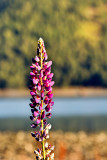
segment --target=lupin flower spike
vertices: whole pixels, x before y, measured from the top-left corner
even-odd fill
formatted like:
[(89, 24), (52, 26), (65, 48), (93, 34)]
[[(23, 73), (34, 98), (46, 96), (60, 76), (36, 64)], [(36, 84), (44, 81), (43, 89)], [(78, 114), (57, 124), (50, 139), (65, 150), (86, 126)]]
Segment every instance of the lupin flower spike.
[(38, 127), (38, 131), (31, 132), (31, 135), (38, 141), (42, 144), (42, 147), (34, 151), (34, 152), (36, 155), (36, 160), (54, 160), (54, 155), (53, 150), (54, 152), (54, 146), (49, 145), (47, 141), (45, 140), (49, 138), (49, 131), (51, 128), (51, 123), (47, 124), (47, 118), (51, 118), (52, 114), (50, 112), (54, 103), (52, 99), (53, 98), (52, 89), (53, 84), (54, 86), (54, 81), (52, 81), (53, 73), (51, 73), (51, 69), (52, 61), (46, 61), (48, 57), (45, 49), (44, 42), (42, 38), (41, 38), (38, 40), (37, 55), (36, 57), (32, 59), (32, 64), (30, 67), (31, 71), (30, 74), (31, 86), (29, 86), (31, 96), (32, 96), (30, 105), (32, 114), (32, 116), (30, 116), (30, 118), (33, 122), (30, 126), (34, 129)]

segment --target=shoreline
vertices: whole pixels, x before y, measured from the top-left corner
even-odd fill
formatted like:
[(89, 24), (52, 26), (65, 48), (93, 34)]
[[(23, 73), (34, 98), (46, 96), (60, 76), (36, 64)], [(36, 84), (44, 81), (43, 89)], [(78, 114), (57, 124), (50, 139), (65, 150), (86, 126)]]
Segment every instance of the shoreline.
[[(63, 88), (53, 88), (53, 91), (54, 97), (63, 97), (61, 98), (68, 97), (107, 97), (107, 88), (93, 87), (67, 87)], [(30, 90), (28, 89), (2, 89), (4, 90), (0, 90), (0, 98), (18, 98), (22, 97), (23, 98), (30, 97)]]

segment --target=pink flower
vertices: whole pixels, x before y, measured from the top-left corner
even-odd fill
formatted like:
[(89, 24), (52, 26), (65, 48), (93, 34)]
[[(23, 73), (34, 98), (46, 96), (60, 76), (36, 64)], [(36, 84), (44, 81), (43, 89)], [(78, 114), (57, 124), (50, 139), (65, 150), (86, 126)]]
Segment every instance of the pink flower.
[(45, 108), (46, 112), (50, 112), (52, 108), (49, 103)]
[(38, 125), (41, 121), (41, 119), (39, 115), (36, 121), (36, 122)]
[(35, 57), (36, 62), (39, 62), (40, 60), (38, 56)]
[(52, 114), (50, 113), (49, 112), (46, 116), (47, 118), (51, 118)]
[(53, 77), (53, 73), (49, 73), (51, 74), (47, 75), (48, 80), (49, 79)]
[(35, 92), (31, 91), (30, 92), (31, 96), (35, 96), (37, 94)]
[(52, 92), (50, 90), (47, 94), (48, 99), (49, 98), (52, 98), (53, 96)]
[(40, 92), (41, 89), (41, 86), (39, 82), (37, 88)]
[[(39, 129), (40, 130), (31, 133), (32, 137), (33, 137), (39, 142), (43, 142), (44, 140), (49, 138), (49, 130), (51, 129), (50, 124), (47, 124), (47, 118), (51, 118), (52, 114), (50, 113), (45, 114), (47, 113), (45, 112), (50, 112), (52, 109), (52, 105), (53, 107), (54, 103), (52, 100), (53, 96), (52, 89), (53, 84), (54, 86), (54, 81), (52, 81), (53, 73), (51, 73), (51, 69), (52, 61), (46, 61), (48, 57), (46, 52), (43, 40), (40, 38), (38, 42), (37, 52), (37, 56), (34, 58), (32, 58), (32, 64), (30, 67), (31, 71), (30, 73), (31, 79), (30, 77), (31, 83), (31, 84), (29, 87), (31, 96), (32, 96), (30, 105), (32, 114), (32, 116), (30, 116), (30, 118), (33, 122), (31, 125), (31, 126), (34, 130), (37, 126)], [(51, 145), (45, 145), (45, 143), (44, 141), (42, 148), (35, 150), (36, 158), (39, 159), (51, 159), (49, 158), (54, 159), (54, 156), (53, 151), (51, 154), (52, 149)]]
[(40, 111), (42, 110), (42, 105), (41, 103), (39, 107)]
[(48, 104), (49, 100), (50, 99), (46, 96), (44, 100), (44, 103), (47, 104)]
[(38, 117), (37, 116), (39, 113), (39, 111), (34, 111), (34, 117)]
[(54, 85), (54, 81), (50, 81), (50, 86), (53, 86)]
[(44, 66), (46, 69), (52, 65), (52, 61), (48, 61), (50, 62), (46, 62)]
[(37, 103), (39, 103), (41, 98), (39, 97), (41, 96), (36, 96), (35, 101)]
[(39, 79), (35, 77), (34, 79), (33, 77), (33, 84), (35, 84), (36, 85), (39, 81)]
[(35, 73), (34, 72), (30, 72), (30, 74), (33, 78), (35, 75)]
[(41, 92), (41, 96), (43, 99), (44, 95), (44, 90), (42, 90)]

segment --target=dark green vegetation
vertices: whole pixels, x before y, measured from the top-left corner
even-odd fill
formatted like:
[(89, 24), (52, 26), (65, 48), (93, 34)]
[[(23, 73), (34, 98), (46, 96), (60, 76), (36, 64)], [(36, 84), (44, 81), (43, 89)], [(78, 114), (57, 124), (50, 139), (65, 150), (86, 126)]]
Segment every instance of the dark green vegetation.
[[(107, 116), (74, 116), (72, 117), (55, 117), (49, 120), (49, 124), (50, 122), (52, 125), (52, 130), (56, 130), (71, 131), (77, 132), (81, 130), (83, 130), (87, 132), (98, 132), (104, 130), (102, 131), (107, 131), (107, 126), (105, 122), (107, 121)], [(10, 118), (4, 119), (6, 118), (0, 118), (0, 131), (9, 130), (13, 131), (24, 130), (31, 130), (30, 126), (31, 122), (28, 118)]]
[(31, 57), (34, 57), (36, 54), (37, 41), (40, 36), (44, 39), (47, 51), (49, 57), (53, 62), (53, 66), (52, 70), (55, 74), (54, 78), (56, 86), (82, 85), (89, 86), (100, 86), (107, 87), (107, 21), (107, 7), (106, 0), (47, 0), (43, 1), (39, 0), (0, 0), (0, 88), (25, 88), (28, 84), (28, 79), (30, 70), (29, 66), (31, 63)]

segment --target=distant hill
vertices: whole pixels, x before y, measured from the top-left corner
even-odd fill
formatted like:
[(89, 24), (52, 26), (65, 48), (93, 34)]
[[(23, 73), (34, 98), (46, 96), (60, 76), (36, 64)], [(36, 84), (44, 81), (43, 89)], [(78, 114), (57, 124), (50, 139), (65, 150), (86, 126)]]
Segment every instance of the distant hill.
[(25, 88), (29, 84), (28, 79), (30, 70), (29, 67), (31, 63), (31, 58), (35, 57), (36, 53), (37, 41), (39, 37), (43, 37), (49, 57), (53, 62), (52, 70), (54, 73), (55, 86), (60, 86), (81, 85), (86, 86), (100, 86), (107, 87), (107, 21), (107, 1), (105, 0), (67, 0), (47, 0), (43, 1), (39, 0), (0, 0), (0, 88)]

